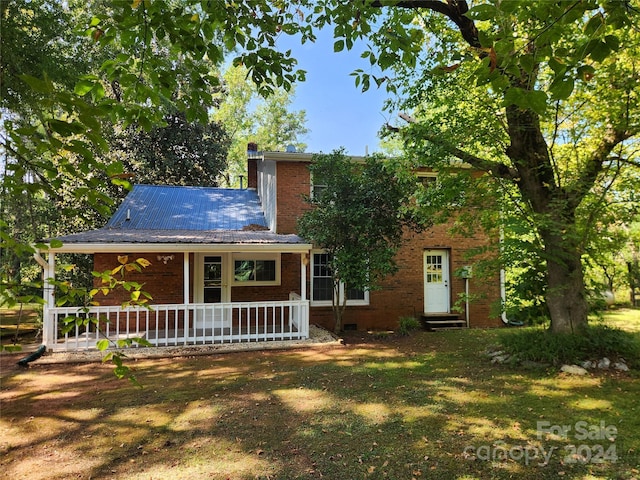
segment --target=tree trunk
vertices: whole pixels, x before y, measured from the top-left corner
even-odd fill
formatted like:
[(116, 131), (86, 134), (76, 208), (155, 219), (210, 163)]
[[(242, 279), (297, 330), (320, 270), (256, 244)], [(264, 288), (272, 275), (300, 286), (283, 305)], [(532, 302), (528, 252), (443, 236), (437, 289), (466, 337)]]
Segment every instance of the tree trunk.
[(341, 283), (339, 279), (333, 278), (333, 291), (332, 308), (334, 316), (334, 334), (340, 334), (343, 329), (343, 317), (346, 306), (346, 294), (341, 303), (340, 290)]
[(520, 177), (517, 184), (522, 195), (538, 218), (536, 222), (538, 232), (544, 243), (544, 254), (547, 264), (547, 291), (545, 296), (551, 319), (550, 330), (554, 333), (579, 333), (587, 324), (588, 308), (584, 283), (580, 248), (577, 243), (575, 210), (579, 202), (569, 196), (556, 182), (546, 142), (542, 133), (538, 117), (534, 112), (522, 110), (514, 106), (507, 106), (507, 116), (511, 143), (507, 152), (518, 170)]
[(548, 283), (546, 295), (546, 299), (551, 318), (550, 331), (554, 333), (579, 333), (585, 329), (587, 325), (588, 306), (580, 252), (577, 248), (571, 248), (571, 241), (558, 235), (549, 234), (543, 236), (547, 261), (547, 279)]

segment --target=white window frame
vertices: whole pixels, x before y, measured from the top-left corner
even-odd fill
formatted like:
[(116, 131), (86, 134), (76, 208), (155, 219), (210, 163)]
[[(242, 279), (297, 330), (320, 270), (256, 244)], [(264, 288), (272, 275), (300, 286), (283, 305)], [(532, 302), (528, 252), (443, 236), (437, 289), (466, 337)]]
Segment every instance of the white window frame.
[[(332, 306), (332, 300), (325, 300), (317, 301), (313, 299), (314, 289), (314, 274), (315, 254), (325, 254), (324, 250), (311, 250), (310, 280), (310, 295), (311, 299), (310, 302), (311, 306), (316, 306), (320, 307), (325, 306)], [(370, 303), (369, 290), (364, 290), (364, 299), (355, 299), (347, 300), (346, 306), (368, 306)], [(346, 294), (345, 284), (341, 282), (339, 289), (339, 299), (341, 304), (344, 298), (345, 292)]]
[[(234, 286), (276, 286), (281, 285), (281, 257), (279, 253), (233, 253), (232, 256), (230, 269), (231, 279), (231, 284)], [(275, 280), (269, 281), (259, 281), (255, 280), (243, 281), (237, 281), (235, 278), (235, 265), (236, 261), (257, 261), (255, 260), (270, 261), (275, 261)]]
[[(417, 172), (416, 176), (417, 174), (418, 179), (424, 187), (427, 187), (429, 182), (430, 183), (432, 182), (437, 185), (438, 179), (438, 173), (434, 171), (429, 171), (431, 172)], [(427, 180), (428, 178), (428, 181), (424, 181)]]
[[(324, 192), (328, 187), (329, 186), (325, 183), (316, 183), (313, 174), (311, 174), (310, 177), (311, 181), (310, 182), (310, 198), (313, 199), (317, 200), (319, 197), (318, 193)], [(316, 191), (317, 188), (318, 194)]]

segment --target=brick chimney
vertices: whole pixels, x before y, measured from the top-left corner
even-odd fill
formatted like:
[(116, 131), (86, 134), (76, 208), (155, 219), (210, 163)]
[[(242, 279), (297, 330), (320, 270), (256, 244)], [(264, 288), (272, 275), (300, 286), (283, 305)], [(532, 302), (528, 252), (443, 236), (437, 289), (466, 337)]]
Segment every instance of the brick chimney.
[(257, 157), (258, 147), (257, 143), (251, 142), (247, 144), (247, 188), (253, 189), (257, 189), (257, 165), (258, 159)]

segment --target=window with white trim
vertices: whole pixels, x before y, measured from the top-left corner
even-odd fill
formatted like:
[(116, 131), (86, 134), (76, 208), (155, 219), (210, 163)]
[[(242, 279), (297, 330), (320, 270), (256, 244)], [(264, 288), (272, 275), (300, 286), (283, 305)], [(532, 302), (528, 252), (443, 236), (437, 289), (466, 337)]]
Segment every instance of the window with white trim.
[(280, 285), (280, 256), (277, 254), (261, 254), (255, 253), (247, 254), (237, 253), (233, 255), (233, 278), (232, 283), (235, 285)]
[[(324, 252), (312, 252), (311, 279), (311, 301), (314, 306), (332, 305), (333, 291), (333, 281), (331, 276), (330, 261), (330, 255)], [(346, 294), (347, 305), (369, 305), (369, 291), (350, 288), (345, 289), (345, 285), (341, 284), (339, 289), (340, 301), (344, 299)]]
[(317, 201), (328, 188), (326, 179), (323, 178), (316, 173), (311, 174), (311, 198)]
[(417, 175), (419, 182), (426, 188), (433, 187), (431, 186), (436, 186), (438, 181), (437, 176), (437, 172), (418, 172)]

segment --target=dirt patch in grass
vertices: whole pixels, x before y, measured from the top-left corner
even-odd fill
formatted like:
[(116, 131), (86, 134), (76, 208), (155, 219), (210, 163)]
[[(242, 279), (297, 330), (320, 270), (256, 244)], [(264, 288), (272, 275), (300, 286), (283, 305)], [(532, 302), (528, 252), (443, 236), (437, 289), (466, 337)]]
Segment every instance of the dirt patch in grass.
[[(637, 375), (571, 377), (552, 372), (528, 372), (491, 364), (481, 352), (496, 340), (495, 330), (470, 330), (379, 337), (354, 331), (345, 337), (343, 346), (131, 361), (143, 389), (114, 378), (111, 367), (100, 363), (45, 365), (35, 363), (23, 370), (1, 357), (0, 477), (27, 479), (194, 479), (284, 479), (427, 478), (450, 479), (566, 478), (575, 479), (635, 478), (640, 468), (640, 418), (637, 401), (640, 391)], [(578, 438), (576, 425), (616, 427), (614, 438)], [(564, 436), (541, 430), (538, 423), (571, 427)], [(614, 445), (617, 458), (598, 459), (600, 445), (604, 453)], [(552, 453), (547, 461), (532, 457), (535, 449)], [(578, 451), (570, 445), (585, 447)]]

